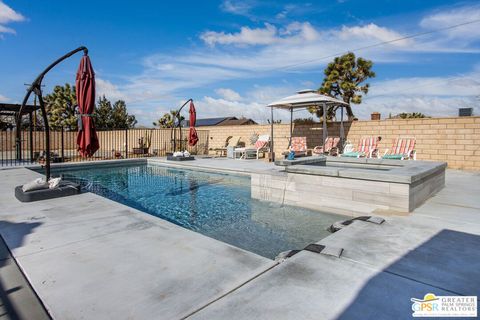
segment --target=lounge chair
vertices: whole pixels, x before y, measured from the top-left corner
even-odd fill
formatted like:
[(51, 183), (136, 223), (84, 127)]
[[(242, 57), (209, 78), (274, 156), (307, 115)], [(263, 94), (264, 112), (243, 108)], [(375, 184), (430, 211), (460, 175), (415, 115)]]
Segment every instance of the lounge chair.
[(416, 138), (401, 137), (393, 140), (392, 147), (389, 149), (387, 149), (382, 157), (384, 159), (405, 160), (405, 159), (409, 160), (410, 159), (416, 160), (416, 153), (415, 148)]
[(288, 151), (281, 153), (287, 157), (290, 151), (294, 151), (295, 153), (295, 157), (305, 156), (308, 155), (307, 142), (307, 138), (305, 137), (291, 137), (291, 141), (289, 151)]
[(327, 137), (325, 141), (324, 146), (317, 146), (312, 150), (313, 155), (321, 155), (328, 154), (334, 156), (338, 155), (338, 145), (340, 141), (340, 137)]
[(239, 155), (241, 156), (237, 159), (248, 159), (252, 157), (254, 155), (258, 160), (259, 158), (259, 154), (263, 152), (265, 154), (269, 149), (270, 136), (268, 135), (260, 135), (254, 145), (248, 147), (240, 148), (235, 148), (234, 153)]
[(378, 157), (378, 144), (381, 138), (379, 137), (363, 137), (361, 140), (360, 138), (357, 149), (351, 152), (346, 152), (341, 155), (343, 157), (351, 157), (356, 158), (365, 157), (370, 158), (374, 157)]

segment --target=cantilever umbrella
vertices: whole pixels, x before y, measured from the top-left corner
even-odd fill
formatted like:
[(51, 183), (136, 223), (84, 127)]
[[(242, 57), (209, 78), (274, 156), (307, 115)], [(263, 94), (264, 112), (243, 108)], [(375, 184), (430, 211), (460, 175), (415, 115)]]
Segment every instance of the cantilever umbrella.
[(199, 140), (197, 132), (195, 128), (196, 118), (196, 112), (195, 107), (193, 103), (193, 101), (190, 102), (189, 115), (190, 113), (189, 122), (190, 126), (189, 131), (189, 137), (188, 141), (190, 146), (195, 146)]
[(78, 150), (81, 156), (86, 157), (91, 157), (99, 148), (99, 143), (94, 124), (93, 117), (95, 98), (95, 78), (93, 68), (90, 61), (89, 56), (85, 53), (80, 62), (76, 77), (76, 93), (79, 110), (78, 132), (77, 139)]

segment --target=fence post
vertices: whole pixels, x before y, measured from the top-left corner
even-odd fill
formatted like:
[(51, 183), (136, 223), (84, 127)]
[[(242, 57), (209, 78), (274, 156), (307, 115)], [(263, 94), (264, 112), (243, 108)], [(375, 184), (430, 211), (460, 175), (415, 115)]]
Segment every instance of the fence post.
[(62, 162), (66, 161), (64, 159), (64, 128), (62, 125), (61, 130), (61, 160)]
[(126, 128), (125, 131), (125, 159), (129, 158), (128, 157), (128, 128)]
[(30, 124), (29, 129), (29, 145), (30, 157), (30, 161), (32, 164), (34, 160), (33, 147), (33, 121), (32, 112), (30, 112), (29, 115), (29, 120)]

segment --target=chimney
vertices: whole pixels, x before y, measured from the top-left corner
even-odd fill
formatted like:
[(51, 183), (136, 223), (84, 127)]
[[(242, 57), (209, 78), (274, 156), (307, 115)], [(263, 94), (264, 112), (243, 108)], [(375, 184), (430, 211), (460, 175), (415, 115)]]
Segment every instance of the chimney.
[(371, 120), (380, 120), (381, 118), (381, 114), (378, 112), (373, 112), (371, 115)]

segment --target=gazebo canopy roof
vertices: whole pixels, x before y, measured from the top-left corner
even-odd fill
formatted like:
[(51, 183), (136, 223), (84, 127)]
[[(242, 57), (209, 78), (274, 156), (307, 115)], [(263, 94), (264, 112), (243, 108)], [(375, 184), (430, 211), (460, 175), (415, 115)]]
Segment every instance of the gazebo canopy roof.
[(283, 109), (295, 109), (311, 107), (320, 107), (326, 103), (327, 107), (336, 106), (349, 106), (349, 104), (342, 101), (329, 96), (324, 95), (320, 94), (313, 90), (303, 90), (298, 92), (294, 95), (286, 97), (282, 99), (271, 103), (266, 106), (269, 107)]
[[(0, 103), (0, 115), (9, 116), (15, 116), (19, 111), (21, 106), (22, 105), (18, 104)], [(27, 114), (31, 112), (33, 112), (40, 109), (40, 106), (28, 105), (26, 105), (24, 110), (23, 110), (22, 114)]]

